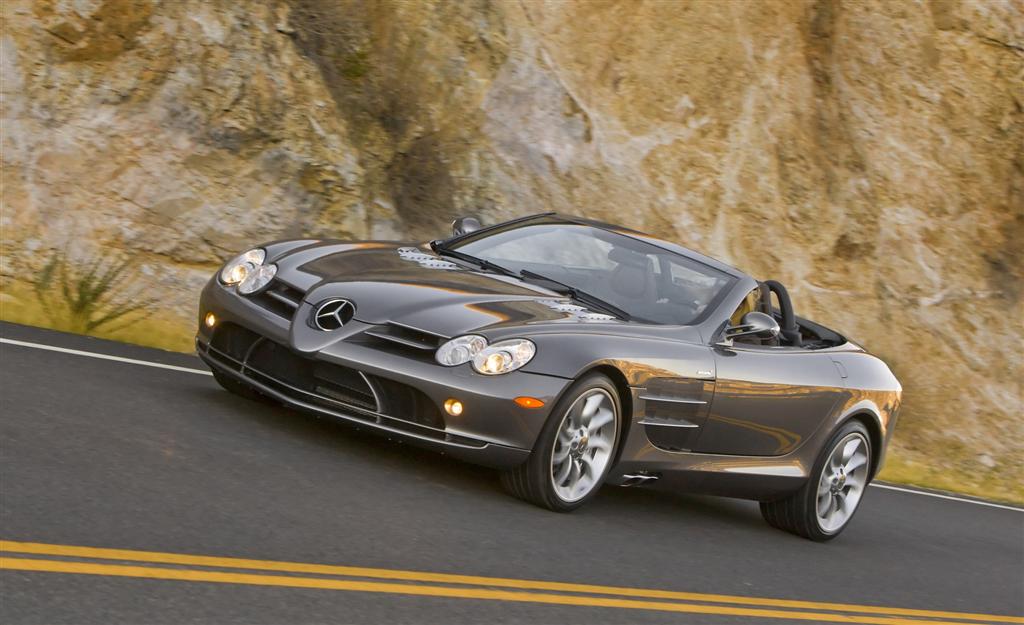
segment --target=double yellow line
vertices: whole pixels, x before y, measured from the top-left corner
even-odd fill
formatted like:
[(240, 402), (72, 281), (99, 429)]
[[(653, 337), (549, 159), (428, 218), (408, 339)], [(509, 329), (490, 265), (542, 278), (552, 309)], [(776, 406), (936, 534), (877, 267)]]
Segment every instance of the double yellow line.
[(0, 540), (0, 569), (202, 582), (302, 588), (545, 604), (649, 610), (654, 611), (842, 623), (861, 623), (879, 625), (933, 624), (1024, 623), (1021, 617), (710, 594), (425, 572), (206, 556), (22, 542)]

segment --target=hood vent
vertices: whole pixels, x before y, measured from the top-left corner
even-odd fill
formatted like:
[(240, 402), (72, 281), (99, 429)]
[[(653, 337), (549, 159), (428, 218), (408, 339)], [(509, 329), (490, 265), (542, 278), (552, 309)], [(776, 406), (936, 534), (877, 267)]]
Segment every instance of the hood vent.
[(412, 349), (427, 351), (433, 352), (450, 337), (445, 336), (393, 322), (371, 327), (363, 332), (364, 335)]

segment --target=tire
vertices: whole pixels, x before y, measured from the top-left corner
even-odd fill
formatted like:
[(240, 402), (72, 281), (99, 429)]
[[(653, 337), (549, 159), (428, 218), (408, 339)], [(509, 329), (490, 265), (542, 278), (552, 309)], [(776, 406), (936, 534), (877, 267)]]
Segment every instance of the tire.
[[(797, 492), (783, 499), (759, 503), (762, 514), (768, 525), (818, 542), (824, 542), (836, 538), (849, 524), (857, 510), (870, 481), (872, 451), (869, 433), (864, 425), (858, 421), (850, 421), (837, 430), (818, 456), (807, 482)], [(844, 450), (853, 449), (849, 461), (842, 461)], [(837, 467), (843, 467), (840, 473)]]
[(277, 404), (274, 400), (249, 386), (239, 381), (234, 378), (213, 368), (212, 372), (214, 378), (221, 387), (234, 394), (250, 400), (268, 404)]
[[(501, 481), (506, 490), (515, 497), (556, 512), (568, 512), (574, 510), (596, 496), (612, 465), (622, 429), (621, 402), (614, 384), (606, 375), (594, 373), (585, 376), (573, 384), (556, 404), (542, 430), (528, 460), (521, 465), (502, 474)], [(561, 473), (565, 476), (556, 484)]]

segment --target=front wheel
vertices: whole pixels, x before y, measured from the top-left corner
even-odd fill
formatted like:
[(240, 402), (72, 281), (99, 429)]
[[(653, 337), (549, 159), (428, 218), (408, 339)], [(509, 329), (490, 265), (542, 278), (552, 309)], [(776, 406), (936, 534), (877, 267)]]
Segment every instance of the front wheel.
[(542, 431), (528, 460), (522, 465), (502, 474), (502, 485), (516, 497), (555, 511), (568, 512), (581, 506), (598, 492), (611, 466), (619, 436), (621, 405), (615, 385), (604, 375), (595, 373), (582, 378), (573, 385), (556, 405)]
[(823, 449), (812, 470), (811, 477), (801, 489), (786, 499), (760, 503), (761, 512), (767, 522), (774, 527), (820, 542), (831, 540), (840, 534), (850, 522), (869, 483), (872, 450), (867, 430), (861, 422), (851, 421), (838, 430)]

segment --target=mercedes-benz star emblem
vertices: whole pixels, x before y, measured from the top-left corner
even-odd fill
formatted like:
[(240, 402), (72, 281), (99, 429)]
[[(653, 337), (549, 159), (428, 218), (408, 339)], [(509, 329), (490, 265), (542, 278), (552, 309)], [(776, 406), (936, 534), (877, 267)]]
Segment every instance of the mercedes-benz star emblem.
[(355, 309), (355, 305), (350, 301), (343, 299), (330, 299), (321, 304), (316, 310), (314, 314), (313, 320), (316, 327), (322, 330), (327, 331), (337, 330), (351, 320), (354, 315)]

